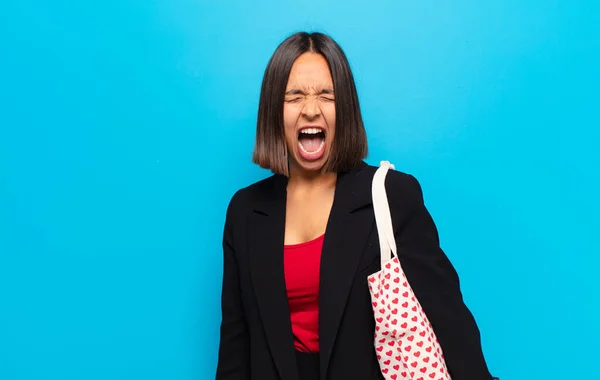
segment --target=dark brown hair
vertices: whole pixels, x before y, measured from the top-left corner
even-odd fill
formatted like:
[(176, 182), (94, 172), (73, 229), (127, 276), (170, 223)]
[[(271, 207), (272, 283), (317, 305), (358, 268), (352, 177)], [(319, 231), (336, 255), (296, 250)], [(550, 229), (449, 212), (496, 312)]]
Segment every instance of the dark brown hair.
[(255, 146), (252, 161), (260, 166), (278, 174), (288, 175), (288, 161), (283, 122), (283, 107), (286, 87), (293, 63), (302, 53), (311, 52), (320, 54), (327, 60), (333, 81), (335, 97), (336, 117), (336, 126), (335, 135), (329, 159), (325, 165), (325, 170), (337, 172), (355, 167), (366, 157), (368, 150), (367, 138), (362, 118), (354, 79), (347, 59), (341, 47), (330, 37), (321, 33), (312, 33), (300, 32), (292, 35), (282, 42), (275, 51), (266, 68), (263, 79), (259, 105)]

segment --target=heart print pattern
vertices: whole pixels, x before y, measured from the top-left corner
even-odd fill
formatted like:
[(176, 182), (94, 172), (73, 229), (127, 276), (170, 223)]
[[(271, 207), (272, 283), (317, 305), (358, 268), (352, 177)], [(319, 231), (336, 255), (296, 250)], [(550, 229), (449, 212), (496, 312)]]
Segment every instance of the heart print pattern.
[(386, 380), (450, 380), (442, 351), (433, 329), (407, 280), (398, 260), (395, 256), (383, 266), (382, 270), (373, 274), (368, 277), (369, 288), (376, 322), (375, 341), (375, 346), (381, 371)]

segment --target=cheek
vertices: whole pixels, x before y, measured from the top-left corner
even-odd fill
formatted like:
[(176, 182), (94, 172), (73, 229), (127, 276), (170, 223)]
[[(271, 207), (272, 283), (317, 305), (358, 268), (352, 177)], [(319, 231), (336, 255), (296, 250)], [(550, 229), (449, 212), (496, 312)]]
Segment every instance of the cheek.
[(336, 120), (336, 118), (335, 107), (333, 106), (323, 111), (325, 120), (329, 129), (335, 132)]
[(286, 140), (287, 138), (291, 137), (291, 133), (295, 130), (296, 118), (293, 109), (290, 108), (292, 107), (284, 107), (283, 117), (284, 125), (284, 129)]

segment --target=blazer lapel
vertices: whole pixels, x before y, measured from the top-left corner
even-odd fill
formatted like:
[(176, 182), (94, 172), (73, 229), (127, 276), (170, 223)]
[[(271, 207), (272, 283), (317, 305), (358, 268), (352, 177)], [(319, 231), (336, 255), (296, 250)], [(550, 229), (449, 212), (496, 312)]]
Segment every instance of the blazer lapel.
[(251, 277), (256, 296), (260, 314), (272, 357), (282, 379), (298, 380), (298, 375), (290, 317), (290, 313), (285, 282), (283, 253), (285, 226), (286, 192), (287, 180), (284, 176), (274, 176), (272, 183), (272, 187), (265, 192), (263, 201), (257, 203), (251, 216), (249, 227), (249, 234), (251, 238), (250, 251), (250, 263)]
[(363, 163), (361, 167), (353, 171), (342, 173), (338, 176), (335, 198), (326, 231), (321, 262), (320, 309), (320, 343), (321, 379), (326, 379), (327, 368), (330, 360), (339, 326), (350, 290), (354, 280), (359, 261), (364, 250), (370, 233), (374, 225), (374, 215), (371, 208), (365, 207), (372, 203), (371, 196), (371, 186), (372, 178), (364, 168), (367, 165)]
[[(338, 174), (334, 202), (327, 225), (321, 261), (319, 319), (321, 378), (325, 380), (339, 325), (360, 259), (374, 224), (374, 216), (371, 208), (365, 207), (371, 204), (371, 187), (372, 173), (364, 169), (367, 165), (363, 163), (359, 168)], [(289, 380), (299, 380), (290, 317), (290, 313), (285, 282), (283, 252), (285, 233), (286, 194), (287, 178), (276, 175), (265, 190), (263, 199), (256, 204), (249, 221), (251, 279), (255, 292), (259, 310), (272, 357), (282, 379)]]

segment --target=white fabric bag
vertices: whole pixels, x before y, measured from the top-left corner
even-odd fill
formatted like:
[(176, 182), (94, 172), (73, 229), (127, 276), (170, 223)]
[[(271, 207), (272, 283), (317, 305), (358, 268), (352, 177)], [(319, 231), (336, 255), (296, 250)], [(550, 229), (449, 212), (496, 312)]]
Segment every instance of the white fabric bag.
[(428, 320), (407, 279), (398, 258), (391, 217), (385, 186), (385, 179), (389, 169), (395, 169), (388, 161), (383, 161), (373, 177), (372, 190), (373, 204), (380, 245), (381, 263), (381, 270), (369, 276), (368, 281), (376, 325), (375, 346), (381, 371), (386, 380), (451, 380), (444, 359), (441, 347)]

